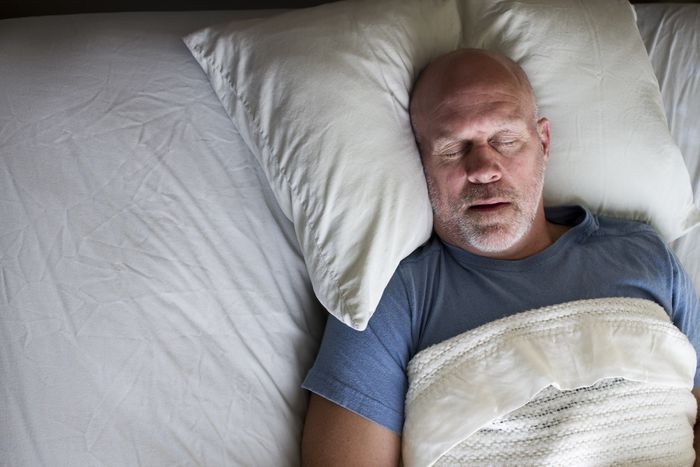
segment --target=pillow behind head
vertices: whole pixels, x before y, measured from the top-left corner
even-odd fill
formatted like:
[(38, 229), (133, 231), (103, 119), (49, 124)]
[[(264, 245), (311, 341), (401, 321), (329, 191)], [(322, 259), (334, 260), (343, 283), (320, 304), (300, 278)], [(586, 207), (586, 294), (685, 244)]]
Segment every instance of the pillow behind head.
[(188, 36), (184, 40), (207, 74), (223, 105), (258, 158), (284, 212), (293, 222), (317, 297), (332, 314), (356, 329), (364, 329), (399, 261), (429, 238), (432, 217), (425, 183), (408, 116), (409, 92), (417, 73), (434, 57), (461, 46), (486, 48), (504, 53), (521, 64), (531, 79), (542, 114), (552, 121), (551, 155), (545, 186), (545, 201), (548, 205), (582, 203), (598, 213), (648, 221), (669, 241), (700, 222), (693, 203), (687, 170), (666, 126), (658, 86), (638, 32), (630, 5), (625, 0), (387, 0), (328, 4), (260, 20), (211, 27)]
[(342, 2), (287, 13), (269, 18), (208, 28), (185, 37), (185, 42), (204, 69), (224, 107), (259, 160), (285, 214), (293, 221), (315, 292), (328, 311), (355, 329), (364, 329), (398, 263), (428, 238), (433, 224), (427, 190), (408, 115), (410, 89), (416, 75), (432, 58), (457, 47), (461, 31), (455, 0), (390, 1)]
[(695, 209), (689, 176), (682, 157), (668, 130), (658, 84), (638, 30), (632, 6), (626, 0), (526, 0), (461, 0), (460, 4), (464, 30), (463, 46), (484, 48), (503, 53), (519, 63), (526, 70), (535, 91), (540, 113), (551, 120), (551, 157), (548, 164), (544, 193), (546, 205), (584, 204), (597, 213), (649, 222), (667, 240), (675, 239), (700, 222), (700, 213)]

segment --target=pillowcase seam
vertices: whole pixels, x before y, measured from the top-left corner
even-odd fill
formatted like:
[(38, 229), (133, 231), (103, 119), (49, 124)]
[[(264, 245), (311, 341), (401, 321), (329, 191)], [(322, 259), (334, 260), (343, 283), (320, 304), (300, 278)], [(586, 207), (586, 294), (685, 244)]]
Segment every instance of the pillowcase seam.
[[(322, 247), (319, 239), (317, 235), (316, 223), (309, 214), (307, 200), (300, 195), (296, 187), (291, 183), (284, 167), (279, 163), (270, 162), (275, 158), (269, 157), (266, 164), (270, 171), (270, 164), (277, 165), (277, 171), (298, 200), (303, 199), (301, 203), (306, 220), (310, 224), (312, 236), (325, 268), (330, 275), (338, 294), (341, 298), (340, 302), (342, 309), (338, 311), (342, 316), (346, 316), (344, 308), (347, 301), (347, 297), (344, 290), (340, 286), (340, 282), (336, 271), (330, 265), (326, 252)], [(218, 70), (247, 114), (254, 123), (254, 130), (260, 142), (262, 142), (268, 154), (272, 154), (269, 141), (265, 133), (261, 130), (259, 118), (251, 111), (250, 106), (246, 100), (241, 96), (233, 82), (230, 72), (224, 69), (223, 65), (216, 64), (203, 52), (200, 45), (195, 45), (194, 48), (197, 52), (210, 67)], [(353, 316), (348, 316), (354, 322), (355, 320)]]

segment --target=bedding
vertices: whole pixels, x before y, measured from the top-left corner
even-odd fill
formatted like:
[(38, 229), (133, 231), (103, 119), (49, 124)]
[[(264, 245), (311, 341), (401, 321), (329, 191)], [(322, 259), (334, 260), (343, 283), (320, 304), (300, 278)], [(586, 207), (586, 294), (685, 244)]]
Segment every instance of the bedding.
[[(682, 153), (691, 178), (696, 206), (700, 206), (700, 132), (697, 125), (700, 120), (700, 76), (698, 72), (700, 61), (700, 4), (641, 4), (636, 6), (639, 27), (660, 85), (662, 96), (670, 130)], [(672, 243), (673, 248), (689, 274), (694, 278), (695, 291), (700, 294), (700, 228), (696, 228)]]
[(192, 30), (230, 18), (249, 17), (251, 12), (201, 13), (87, 15), (6, 20), (0, 26), (0, 466), (37, 466), (296, 465), (306, 395), (299, 389), (305, 369), (313, 362), (324, 313), (314, 297), (292, 227), (280, 210), (261, 169), (229, 120), (180, 38)]
[(408, 116), (409, 89), (415, 75), (431, 59), (456, 47), (460, 34), (456, 3), (442, 0), (408, 1), (401, 0), (388, 2), (341, 2), (301, 11), (293, 11), (250, 24), (234, 23), (207, 28), (184, 38), (189, 48), (207, 73), (220, 100), (261, 163), (284, 212), (293, 221), (315, 292), (326, 309), (340, 320), (357, 329), (364, 329), (399, 261), (428, 239), (432, 228), (432, 211)]
[[(530, 77), (542, 114), (551, 120), (552, 142), (544, 192), (546, 205), (584, 204), (599, 214), (649, 221), (666, 240), (674, 240), (700, 222), (684, 161), (668, 130), (657, 82), (637, 29), (632, 7), (624, 0), (567, 1), (387, 0), (380, 2), (341, 2), (284, 14), (253, 23), (233, 23), (208, 27), (184, 39), (207, 75), (225, 108), (260, 162), (286, 215), (293, 221), (315, 292), (326, 309), (342, 322), (363, 331), (400, 260), (426, 240), (432, 227), (425, 181), (410, 126), (408, 103), (413, 78), (431, 58), (457, 47), (481, 47), (501, 52), (519, 62)], [(654, 183), (664, 189), (648, 190)]]
[(406, 398), (406, 418), (403, 434), (403, 461), (406, 466), (459, 465), (691, 465), (694, 459), (693, 434), (697, 404), (692, 393), (696, 362), (695, 350), (685, 336), (673, 325), (664, 309), (648, 299), (603, 298), (568, 302), (522, 312), (481, 326), (427, 348), (413, 357), (408, 368), (409, 389)]
[[(326, 313), (315, 298), (294, 227), (282, 211), (260, 165), (225, 112), (202, 71), (180, 38), (209, 25), (264, 15), (257, 12), (211, 12), (111, 14), (26, 18), (0, 21), (0, 465), (22, 466), (227, 465), (298, 465), (300, 435), (307, 398), (299, 386), (314, 357)], [(697, 101), (695, 65), (674, 59), (697, 60), (698, 5), (638, 5), (638, 21), (659, 80), (671, 129), (691, 171), (696, 201), (700, 192), (699, 153), (692, 150), (700, 109), (688, 104)], [(697, 228), (673, 245), (700, 290), (700, 267)]]

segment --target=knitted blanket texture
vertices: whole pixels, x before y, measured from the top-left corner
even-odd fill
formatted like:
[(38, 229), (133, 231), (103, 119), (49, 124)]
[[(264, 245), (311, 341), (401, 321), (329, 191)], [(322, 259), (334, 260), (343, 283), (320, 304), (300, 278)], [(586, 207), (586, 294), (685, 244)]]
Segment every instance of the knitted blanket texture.
[(666, 312), (653, 301), (626, 298), (607, 298), (571, 302), (519, 313), (471, 330), (420, 352), (410, 362), (402, 452), (404, 466), (455, 465), (483, 466), (608, 465), (692, 465), (695, 456), (692, 445), (697, 402), (691, 392), (696, 365), (695, 351), (687, 339), (670, 321)]

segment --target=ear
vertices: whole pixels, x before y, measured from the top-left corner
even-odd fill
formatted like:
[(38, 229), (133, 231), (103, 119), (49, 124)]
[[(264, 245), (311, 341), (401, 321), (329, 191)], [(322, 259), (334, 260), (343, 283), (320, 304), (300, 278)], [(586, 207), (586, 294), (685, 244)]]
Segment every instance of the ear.
[(542, 117), (537, 122), (537, 133), (541, 143), (545, 161), (549, 160), (550, 142), (550, 128), (549, 119)]

